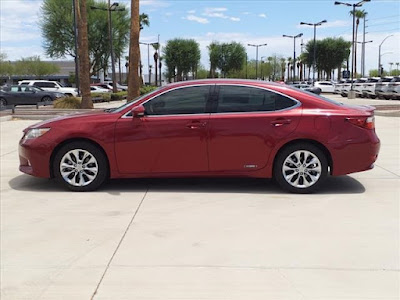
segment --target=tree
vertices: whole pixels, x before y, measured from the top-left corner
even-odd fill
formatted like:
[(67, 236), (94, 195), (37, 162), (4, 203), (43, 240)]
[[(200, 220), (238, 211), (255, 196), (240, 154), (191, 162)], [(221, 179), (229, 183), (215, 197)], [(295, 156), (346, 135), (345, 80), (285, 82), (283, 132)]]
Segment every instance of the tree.
[(78, 27), (78, 47), (79, 73), (79, 82), (82, 95), (81, 108), (87, 109), (93, 108), (93, 103), (91, 98), (90, 81), (90, 70), (89, 49), (87, 17), (87, 13), (86, 0), (75, 0), (75, 4)]
[(130, 33), (129, 56), (129, 63), (128, 86), (128, 101), (130, 101), (139, 96), (140, 96), (140, 88), (141, 82), (138, 75), (140, 57), (139, 40), (140, 31), (139, 14), (139, 0), (131, 0), (131, 22)]
[(221, 50), (220, 46), (218, 42), (213, 42), (207, 47), (209, 51), (210, 69), (210, 78), (214, 78), (216, 77), (215, 75), (220, 55), (220, 50)]
[(215, 73), (215, 69), (218, 68), (225, 78), (229, 73), (236, 71), (240, 71), (243, 67), (245, 62), (246, 56), (246, 51), (243, 45), (239, 43), (235, 42), (229, 43), (224, 43), (220, 44), (215, 42), (209, 45), (210, 64), (211, 68), (210, 73)]
[(4, 53), (0, 53), (0, 76), (6, 76), (10, 79), (14, 72), (14, 67), (11, 63), (11, 62), (7, 60), (7, 55)]
[[(364, 19), (368, 13), (364, 11), (366, 10), (354, 10), (354, 15), (356, 19), (355, 39), (354, 44), (354, 62), (352, 62), (354, 67), (354, 77), (357, 73), (357, 42), (358, 28), (360, 21), (360, 19)], [(350, 15), (353, 15), (353, 11), (350, 11)]]
[[(149, 27), (150, 25), (150, 23), (148, 15), (144, 13), (143, 13), (139, 15), (139, 27), (140, 25), (139, 37), (140, 39), (140, 34), (141, 30), (143, 30), (145, 25), (146, 26)], [(141, 58), (141, 54), (140, 45), (139, 47), (139, 59), (140, 65), (139, 63), (140, 73), (140, 82), (142, 86), (143, 84), (143, 66)]]
[(169, 40), (163, 50), (165, 63), (168, 69), (167, 73), (169, 80), (176, 76), (178, 81), (180, 81), (187, 77), (190, 71), (194, 77), (196, 72), (200, 61), (200, 51), (199, 44), (195, 40), (189, 39), (179, 39)]
[(46, 62), (42, 62), (39, 56), (31, 56), (33, 57), (21, 58), (20, 60), (16, 61), (13, 72), (20, 75), (33, 75), (40, 78), (46, 75), (50, 75), (59, 72), (60, 68), (56, 65), (52, 63)]
[[(76, 57), (75, 49), (73, 15), (72, 1), (58, 0), (44, 0), (40, 12), (41, 21), (39, 23), (44, 41), (44, 48), (47, 56), (54, 58), (62, 58), (68, 55)], [(104, 2), (96, 2), (93, 0), (86, 0), (86, 6), (88, 25), (88, 37), (90, 64), (90, 69), (93, 75), (97, 74), (100, 69), (107, 70), (110, 51), (110, 47), (108, 31), (108, 21), (107, 12), (95, 9), (90, 9), (91, 5), (100, 8), (107, 8), (108, 4)], [(127, 11), (112, 12), (113, 32), (113, 40), (114, 52), (116, 57), (121, 57), (128, 43), (129, 23), (129, 16)], [(122, 3), (119, 7), (123, 7)]]
[(314, 46), (318, 47), (317, 48), (316, 57), (316, 68), (318, 71), (318, 80), (323, 72), (325, 72), (328, 79), (331, 77), (332, 70), (337, 68), (341, 68), (344, 61), (348, 58), (348, 54), (351, 46), (351, 42), (347, 42), (342, 38), (327, 38), (325, 39), (316, 41), (315, 46), (313, 41), (309, 41), (306, 46), (305, 51), (302, 56), (302, 60), (303, 58), (307, 64), (307, 65), (311, 66), (313, 61)]

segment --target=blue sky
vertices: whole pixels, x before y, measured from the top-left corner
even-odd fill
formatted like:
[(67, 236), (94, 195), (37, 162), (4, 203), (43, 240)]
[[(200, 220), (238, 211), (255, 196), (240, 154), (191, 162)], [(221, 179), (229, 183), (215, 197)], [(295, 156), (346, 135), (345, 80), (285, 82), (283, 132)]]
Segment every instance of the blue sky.
[[(293, 1), (242, 1), (238, 0), (222, 1), (153, 0), (141, 0), (141, 11), (148, 14), (151, 22), (150, 27), (143, 30), (141, 34), (141, 42), (155, 42), (159, 34), (162, 45), (168, 40), (178, 37), (195, 39), (200, 45), (202, 52), (201, 63), (208, 68), (207, 45), (213, 41), (227, 42), (234, 41), (240, 42), (244, 45), (268, 43), (266, 47), (260, 48), (259, 57), (277, 54), (286, 57), (293, 55), (293, 39), (283, 38), (281, 34), (294, 35), (302, 32), (304, 44), (314, 36), (312, 27), (298, 25), (301, 21), (313, 23), (326, 19), (327, 23), (317, 29), (317, 38), (334, 37), (341, 36), (347, 40), (351, 40), (352, 26), (352, 20), (348, 13), (351, 8), (343, 6), (335, 6), (333, 1), (322, 0), (306, 1), (299, 0)], [(40, 16), (39, 10), (42, 0), (0, 0), (1, 27), (0, 32), (1, 52), (6, 53), (9, 59), (13, 60), (25, 56), (40, 55), (43, 59), (47, 59), (42, 48), (43, 41), (37, 24)], [(378, 54), (378, 46), (387, 35), (395, 35), (386, 40), (382, 47), (382, 62), (385, 68), (389, 68), (388, 62), (400, 62), (400, 1), (390, 0), (374, 0), (364, 4), (362, 8), (368, 12), (366, 41), (374, 41), (366, 45), (366, 70), (377, 68)], [(147, 70), (147, 46), (142, 46), (143, 64)], [(255, 49), (246, 46), (249, 58), (255, 58)], [(362, 24), (360, 24), (358, 41), (362, 40)], [(300, 54), (300, 38), (296, 46), (296, 54)], [(131, 5), (129, 0), (120, 0), (121, 4)]]

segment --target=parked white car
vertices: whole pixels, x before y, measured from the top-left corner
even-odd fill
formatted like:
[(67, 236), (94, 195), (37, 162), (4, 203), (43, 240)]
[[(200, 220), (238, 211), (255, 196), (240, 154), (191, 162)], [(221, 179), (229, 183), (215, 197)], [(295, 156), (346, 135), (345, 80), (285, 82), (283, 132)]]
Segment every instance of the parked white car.
[(57, 92), (65, 94), (67, 96), (74, 96), (74, 97), (78, 96), (78, 91), (76, 88), (68, 87), (63, 86), (60, 82), (55, 81), (41, 80), (23, 80), (18, 82), (18, 85), (33, 86), (35, 86), (47, 91)]
[(376, 96), (380, 99), (385, 98), (383, 99), (389, 100), (391, 97), (391, 93), (389, 89), (389, 86), (391, 82), (393, 79), (394, 78), (390, 76), (388, 77), (384, 77), (379, 80), (377, 84), (376, 82), (375, 90)]
[[(122, 85), (117, 82), (116, 85), (118, 91), (126, 91), (128, 90), (128, 86), (124, 85)], [(109, 85), (111, 88), (112, 90), (113, 86), (113, 82), (111, 81), (104, 81), (104, 83)]]
[(390, 83), (389, 86), (388, 92), (390, 93), (390, 98), (393, 99), (400, 100), (400, 77), (397, 77), (397, 76), (393, 78)]
[(353, 89), (355, 92), (357, 97), (363, 97), (363, 90), (365, 82), (367, 82), (368, 78), (360, 78), (356, 80), (353, 85)]
[(334, 92), (332, 93), (337, 94), (341, 94), (341, 93), (343, 86), (343, 85), (346, 81), (342, 79), (342, 80), (339, 81), (334, 84)]
[(322, 93), (333, 93), (334, 91), (334, 83), (333, 83), (330, 81), (317, 81), (314, 83), (314, 87), (319, 88), (320, 88)]
[(111, 93), (112, 91), (112, 90), (104, 88), (97, 86), (91, 86), (90, 89), (91, 89), (91, 93)]
[[(346, 80), (346, 82), (342, 84), (341, 96), (343, 97), (347, 97), (348, 95), (349, 90), (350, 92), (351, 86), (351, 81), (352, 83), (351, 79), (347, 79), (349, 80)], [(355, 82), (355, 80), (352, 81)]]
[(380, 77), (370, 77), (372, 78), (368, 78), (368, 79), (364, 84), (362, 91), (363, 97), (368, 97), (372, 99), (375, 99), (377, 96), (375, 92), (376, 85), (380, 79)]

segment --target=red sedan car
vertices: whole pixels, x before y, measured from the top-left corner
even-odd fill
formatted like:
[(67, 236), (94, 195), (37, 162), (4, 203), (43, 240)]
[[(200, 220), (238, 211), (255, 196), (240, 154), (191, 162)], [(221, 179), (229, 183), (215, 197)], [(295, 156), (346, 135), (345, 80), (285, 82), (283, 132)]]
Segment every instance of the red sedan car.
[(95, 190), (109, 178), (224, 176), (274, 178), (285, 189), (291, 192), (304, 193), (312, 192), (319, 188), (329, 173), (335, 176), (372, 169), (381, 145), (374, 128), (374, 108), (366, 106), (349, 106), (284, 85), (257, 81), (238, 80), (209, 80), (180, 82), (163, 87), (116, 109), (63, 117), (45, 121), (27, 128), (19, 144), (20, 171), (34, 176), (48, 178), (56, 177), (73, 191)]

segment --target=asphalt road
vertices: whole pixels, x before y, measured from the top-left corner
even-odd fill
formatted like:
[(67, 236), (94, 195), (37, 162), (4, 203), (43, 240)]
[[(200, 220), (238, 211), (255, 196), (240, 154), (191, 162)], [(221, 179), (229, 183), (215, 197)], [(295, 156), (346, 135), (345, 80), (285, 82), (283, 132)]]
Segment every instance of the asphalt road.
[(382, 149), (374, 170), (330, 179), (320, 193), (311, 195), (295, 195), (284, 193), (270, 181), (249, 179), (189, 179), (115, 180), (99, 191), (88, 193), (75, 193), (64, 191), (60, 185), (50, 180), (34, 178), (18, 172), (17, 143), (22, 134), (21, 130), (35, 121), (13, 121), (1, 122), (0, 162), (1, 236), (1, 299), (197, 299), (264, 299), (381, 299), (400, 299), (399, 247), (400, 227), (399, 223), (400, 181), (400, 118), (376, 117), (378, 135), (382, 142)]

